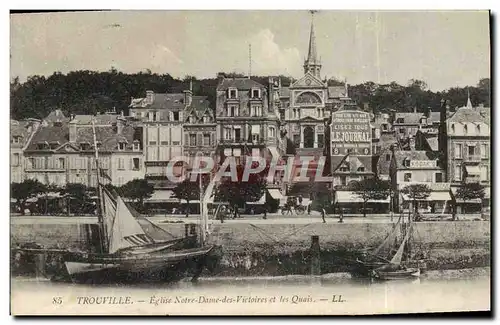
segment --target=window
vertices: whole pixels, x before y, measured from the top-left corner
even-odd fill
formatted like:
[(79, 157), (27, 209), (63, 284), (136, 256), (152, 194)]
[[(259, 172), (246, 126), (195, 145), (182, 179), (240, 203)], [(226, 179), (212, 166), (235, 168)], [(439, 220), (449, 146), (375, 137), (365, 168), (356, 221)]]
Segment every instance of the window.
[(443, 182), (443, 174), (441, 173), (435, 173), (435, 181), (436, 183), (440, 183)]
[(268, 135), (270, 138), (274, 138), (276, 135), (276, 129), (274, 127), (270, 126), (268, 130)]
[(224, 131), (224, 138), (227, 140), (231, 140), (232, 138), (232, 129), (230, 128), (225, 128)]
[(388, 129), (388, 125), (386, 124), (382, 124), (382, 129), (383, 131), (387, 131)]
[(323, 148), (324, 146), (324, 134), (319, 134), (317, 135), (318, 143), (318, 148)]
[(462, 144), (458, 143), (456, 144), (455, 145), (455, 158), (461, 159), (462, 157), (462, 148), (463, 150)]
[(293, 137), (293, 142), (297, 148), (298, 146), (299, 148), (300, 142), (300, 135), (298, 134), (294, 134)]
[(456, 181), (460, 181), (462, 178), (462, 172), (461, 167), (460, 165), (456, 165), (455, 168), (454, 173), (455, 179)]
[(238, 107), (235, 105), (231, 105), (227, 107), (227, 116), (229, 117), (233, 117), (238, 116)]
[(80, 149), (84, 151), (91, 149), (90, 148), (90, 144), (88, 143), (80, 143)]
[(172, 145), (175, 146), (176, 146), (180, 145), (180, 141), (172, 141)]
[(251, 116), (261, 116), (262, 114), (261, 107), (258, 105), (254, 105), (252, 106), (251, 107)]
[(15, 153), (13, 154), (12, 165), (14, 166), (18, 166), (20, 163), (20, 157), (19, 153)]
[(135, 151), (139, 151), (140, 149), (140, 145), (139, 141), (134, 141), (133, 146), (133, 150)]
[(253, 89), (252, 92), (252, 98), (258, 98), (262, 97), (260, 95), (260, 89)]
[(118, 169), (119, 169), (123, 170), (124, 168), (124, 159), (122, 158), (118, 158)]
[(410, 173), (404, 173), (404, 182), (411, 182), (412, 176), (412, 174)]
[(12, 143), (19, 144), (20, 142), (20, 137), (18, 136), (14, 136), (12, 139)]
[(254, 142), (258, 142), (259, 140), (259, 134), (252, 134), (252, 141)]
[(158, 143), (155, 141), (149, 141), (149, 145), (155, 145)]
[(396, 122), (396, 123), (401, 124), (405, 123), (404, 122), (404, 118), (398, 118)]
[(341, 185), (345, 186), (347, 183), (347, 177), (345, 176), (340, 176), (340, 179)]
[(473, 156), (475, 155), (475, 151), (476, 147), (474, 146), (470, 146), (469, 144), (468, 149), (468, 154), (469, 156)]
[(229, 89), (229, 98), (234, 99), (236, 99), (238, 94), (237, 89)]
[(205, 123), (209, 123), (210, 121), (210, 117), (206, 115), (203, 117), (203, 122)]
[(388, 161), (392, 160), (391, 159), (391, 154), (386, 154), (385, 156), (385, 160)]
[(189, 123), (194, 123), (194, 117), (193, 116), (189, 116)]
[(403, 166), (406, 167), (410, 167), (410, 160), (409, 158), (405, 158), (403, 161)]
[(134, 158), (132, 159), (133, 165), (133, 170), (140, 170), (140, 158)]
[(196, 134), (190, 134), (189, 137), (189, 145), (192, 146), (196, 146)]
[(154, 115), (153, 117), (154, 113), (152, 112), (148, 112), (148, 119), (149, 121), (153, 121), (154, 119)]
[(35, 162), (34, 158), (28, 158), (28, 165), (29, 169), (34, 169), (35, 167)]
[(488, 166), (480, 166), (480, 173), (481, 181), (488, 181)]
[(234, 132), (234, 138), (235, 142), (240, 142), (241, 140), (241, 129), (235, 129)]
[(341, 172), (349, 172), (349, 167), (346, 165), (344, 165), (340, 167), (339, 170)]
[(424, 117), (420, 119), (420, 124), (427, 124), (427, 119)]
[(205, 146), (209, 146), (210, 144), (210, 134), (204, 134), (203, 137), (203, 145)]
[(126, 144), (127, 143), (121, 142), (119, 144), (119, 150), (121, 151), (125, 150)]
[(63, 158), (59, 158), (58, 161), (59, 169), (65, 169), (65, 159)]
[(175, 121), (179, 121), (179, 112), (172, 112), (172, 120)]
[(403, 128), (399, 128), (399, 132), (400, 134), (404, 134), (405, 133), (405, 129)]
[(486, 144), (481, 144), (481, 158), (488, 158), (489, 154), (488, 156), (488, 145)]
[(360, 172), (365, 172), (365, 167), (364, 166), (360, 166), (360, 168), (359, 166), (357, 171)]

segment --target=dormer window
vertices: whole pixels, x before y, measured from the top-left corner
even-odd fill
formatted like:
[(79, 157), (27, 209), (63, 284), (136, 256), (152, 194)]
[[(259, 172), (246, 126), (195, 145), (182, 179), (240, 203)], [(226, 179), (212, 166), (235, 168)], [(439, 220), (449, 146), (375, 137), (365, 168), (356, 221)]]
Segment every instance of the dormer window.
[(59, 147), (60, 143), (57, 141), (53, 141), (55, 142), (50, 142), (50, 149), (55, 149)]
[(17, 144), (21, 143), (20, 142), (21, 137), (19, 136), (13, 136), (12, 141), (12, 143)]
[(37, 143), (37, 148), (38, 150), (42, 150), (45, 149), (45, 144), (44, 142), (41, 142)]
[(349, 166), (345, 165), (344, 165), (340, 167), (339, 170), (341, 172), (349, 172)]
[(172, 121), (179, 121), (179, 112), (172, 112)]
[(427, 124), (427, 118), (424, 117), (420, 119), (420, 124)]
[(382, 123), (382, 129), (383, 131), (387, 131), (388, 129), (388, 125), (384, 123), (383, 125)]
[(261, 93), (260, 89), (252, 89), (251, 93), (251, 97), (254, 98), (261, 98)]
[(139, 151), (140, 149), (140, 142), (137, 140), (136, 139), (133, 143), (133, 150), (135, 151)]
[(193, 116), (189, 116), (189, 123), (194, 123), (194, 117)]
[(230, 99), (234, 99), (238, 98), (238, 92), (236, 88), (229, 88), (228, 91), (228, 96)]
[(358, 167), (357, 171), (360, 172), (365, 172), (365, 167), (363, 166), (359, 166), (361, 167)]
[(203, 118), (203, 122), (205, 123), (209, 123), (210, 121), (210, 117), (207, 115), (206, 114)]
[(410, 160), (409, 158), (405, 158), (403, 161), (403, 166), (406, 167), (410, 167)]
[(89, 150), (90, 148), (90, 144), (87, 142), (84, 142), (80, 143), (80, 149), (83, 151)]
[(399, 124), (403, 124), (404, 122), (404, 118), (398, 118), (396, 122)]
[(120, 151), (124, 151), (126, 147), (126, 143), (124, 142), (119, 142), (118, 147), (118, 148)]

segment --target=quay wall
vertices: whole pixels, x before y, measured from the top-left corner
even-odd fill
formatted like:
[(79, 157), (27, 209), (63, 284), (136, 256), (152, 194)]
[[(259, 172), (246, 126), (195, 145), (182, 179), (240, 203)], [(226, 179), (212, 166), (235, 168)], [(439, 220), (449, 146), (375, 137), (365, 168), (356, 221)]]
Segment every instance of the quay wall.
[[(309, 274), (310, 270), (309, 262), (310, 257), (311, 237), (318, 236), (321, 249), (321, 273), (345, 271), (345, 258), (352, 258), (357, 251), (378, 245), (391, 230), (392, 225), (388, 223), (350, 223), (271, 224), (233, 223), (229, 221), (221, 224), (217, 223), (211, 226), (210, 242), (222, 246), (223, 253), (220, 265), (215, 272), (219, 275), (268, 275)], [(490, 266), (490, 221), (459, 221), (449, 222), (438, 221), (415, 223), (414, 246), (426, 252), (429, 269), (449, 269), (486, 266)], [(85, 224), (18, 224), (11, 222), (11, 244), (36, 243), (46, 248), (59, 248), (84, 249), (87, 242)], [(184, 234), (185, 223), (157, 223), (174, 236), (181, 238)]]

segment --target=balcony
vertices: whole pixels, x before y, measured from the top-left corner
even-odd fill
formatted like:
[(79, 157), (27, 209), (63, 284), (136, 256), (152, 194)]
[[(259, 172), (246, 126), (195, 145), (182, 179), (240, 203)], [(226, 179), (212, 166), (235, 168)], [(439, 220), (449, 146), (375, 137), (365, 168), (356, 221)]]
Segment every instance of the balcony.
[(479, 155), (468, 155), (464, 157), (464, 161), (469, 162), (480, 162), (481, 160), (481, 156)]

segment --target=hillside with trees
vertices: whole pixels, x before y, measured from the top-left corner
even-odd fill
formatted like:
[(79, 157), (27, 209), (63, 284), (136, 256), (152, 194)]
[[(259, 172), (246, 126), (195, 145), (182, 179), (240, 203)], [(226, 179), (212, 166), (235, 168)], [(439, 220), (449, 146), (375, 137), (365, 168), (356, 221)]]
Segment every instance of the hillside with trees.
[[(127, 114), (131, 98), (144, 97), (146, 90), (152, 90), (159, 93), (170, 92), (181, 92), (189, 88), (189, 80), (193, 80), (193, 95), (207, 96), (214, 107), (215, 101), (215, 91), (217, 84), (217, 78), (199, 79), (189, 76), (182, 79), (173, 78), (170, 74), (159, 74), (149, 71), (130, 74), (120, 72), (115, 69), (105, 72), (85, 71), (75, 71), (64, 74), (57, 72), (48, 77), (42, 76), (32, 76), (22, 83), (15, 77), (10, 83), (10, 110), (12, 119), (37, 118), (43, 118), (55, 109), (60, 109), (66, 114), (94, 114), (111, 110), (122, 111)], [(425, 82), (420, 80), (410, 80), (405, 86), (394, 82), (387, 84), (378, 84), (371, 82), (355, 85), (349, 85), (349, 94), (352, 99), (356, 100), (361, 107), (368, 103), (374, 113), (381, 112), (397, 111), (401, 112), (417, 110), (422, 112), (429, 108), (438, 110), (442, 98), (448, 99), (451, 107), (458, 107), (466, 104), (468, 91), (473, 105), (482, 104), (490, 107), (490, 78), (483, 78), (475, 86), (459, 88), (451, 88), (443, 92), (434, 92), (429, 90)], [(256, 76), (251, 78), (267, 86), (268, 76)], [(329, 79), (328, 86), (338, 86), (344, 84), (335, 79)], [(291, 81), (289, 77), (281, 76), (282, 86), (288, 86)], [(226, 77), (244, 77), (241, 75), (228, 73)]]

